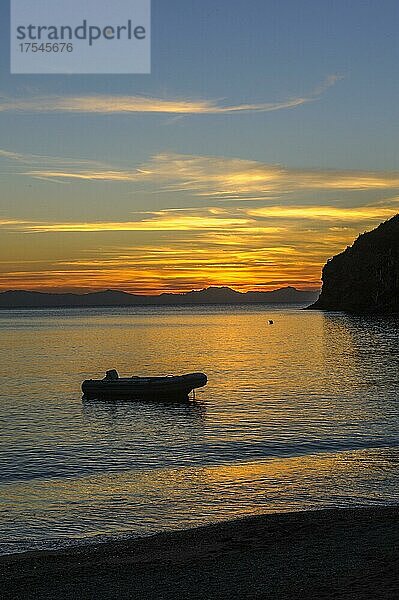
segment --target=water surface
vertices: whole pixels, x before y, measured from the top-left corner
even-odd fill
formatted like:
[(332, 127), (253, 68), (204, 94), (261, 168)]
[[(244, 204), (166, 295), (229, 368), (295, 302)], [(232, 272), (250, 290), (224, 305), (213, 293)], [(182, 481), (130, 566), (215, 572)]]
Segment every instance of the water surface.
[[(298, 306), (229, 306), (63, 310), (0, 311), (1, 432), (0, 455), (0, 517), (2, 552), (12, 552), (35, 547), (53, 547), (116, 536), (146, 534), (256, 513), (376, 503), (386, 504), (398, 501), (399, 320), (394, 318), (357, 317), (336, 313), (306, 312)], [(87, 377), (101, 377), (108, 368), (117, 368), (121, 375), (148, 375), (205, 371), (210, 383), (197, 392), (195, 403), (169, 404), (82, 401), (79, 384)]]

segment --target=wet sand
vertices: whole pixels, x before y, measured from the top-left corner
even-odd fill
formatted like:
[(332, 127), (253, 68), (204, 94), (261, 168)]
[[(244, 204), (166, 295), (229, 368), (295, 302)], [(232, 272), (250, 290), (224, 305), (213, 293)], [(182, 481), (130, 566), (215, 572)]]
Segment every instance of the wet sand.
[(150, 537), (49, 552), (30, 552), (0, 558), (1, 586), (0, 596), (4, 599), (128, 600), (165, 599), (169, 600), (220, 599), (306, 599), (397, 600), (399, 596), (399, 507), (373, 507), (314, 511), (256, 516), (190, 530), (159, 534)]

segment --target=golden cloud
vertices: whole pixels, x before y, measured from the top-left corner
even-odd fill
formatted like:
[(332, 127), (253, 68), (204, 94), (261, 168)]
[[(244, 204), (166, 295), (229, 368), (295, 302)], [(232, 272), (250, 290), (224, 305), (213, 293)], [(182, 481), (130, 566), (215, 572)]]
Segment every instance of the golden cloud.
[(252, 199), (254, 194), (269, 195), (318, 190), (366, 190), (399, 188), (399, 172), (305, 169), (292, 169), (282, 166), (265, 164), (257, 161), (220, 157), (196, 156), (165, 153), (156, 156), (146, 164), (142, 165), (136, 174), (132, 176), (132, 180), (154, 180), (165, 183), (169, 189), (176, 191), (190, 191), (200, 195), (226, 197), (239, 199), (249, 195)]
[(291, 219), (298, 220), (329, 221), (333, 223), (349, 221), (354, 222), (360, 222), (372, 219), (381, 220), (389, 218), (395, 215), (397, 211), (393, 208), (378, 206), (349, 207), (323, 206), (312, 206), (274, 206), (251, 209), (245, 212), (250, 216), (268, 218)]
[(270, 165), (255, 161), (220, 157), (196, 156), (164, 153), (156, 156), (146, 163), (131, 171), (105, 168), (66, 170), (61, 168), (43, 169), (32, 169), (23, 173), (32, 177), (51, 180), (76, 180), (145, 183), (156, 186), (157, 191), (161, 189), (173, 192), (183, 192), (199, 196), (228, 200), (260, 200), (277, 198), (289, 194), (319, 191), (340, 191), (399, 190), (399, 172), (305, 169), (293, 169), (276, 165)]
[(8, 99), (3, 97), (0, 103), (0, 111), (47, 112), (110, 114), (148, 113), (178, 115), (233, 114), (247, 112), (267, 112), (285, 109), (291, 109), (316, 100), (330, 87), (343, 77), (336, 75), (329, 75), (324, 82), (306, 96), (296, 97), (287, 100), (275, 102), (253, 103), (225, 106), (209, 100), (172, 99), (138, 96), (112, 96), (106, 95), (84, 96), (58, 96)]
[(161, 232), (176, 231), (187, 232), (214, 231), (220, 234), (228, 232), (236, 232), (256, 234), (268, 234), (275, 233), (282, 235), (294, 223), (311, 222), (317, 230), (323, 230), (330, 224), (333, 231), (347, 230), (341, 226), (348, 222), (358, 224), (370, 221), (380, 221), (393, 216), (397, 211), (397, 207), (371, 204), (360, 207), (342, 207), (323, 205), (291, 206), (277, 205), (255, 208), (228, 208), (210, 207), (190, 209), (167, 209), (159, 211), (137, 213), (136, 220), (120, 221), (61, 222), (22, 221), (9, 219), (0, 220), (1, 227), (26, 233), (90, 233), (130, 231), (135, 232)]

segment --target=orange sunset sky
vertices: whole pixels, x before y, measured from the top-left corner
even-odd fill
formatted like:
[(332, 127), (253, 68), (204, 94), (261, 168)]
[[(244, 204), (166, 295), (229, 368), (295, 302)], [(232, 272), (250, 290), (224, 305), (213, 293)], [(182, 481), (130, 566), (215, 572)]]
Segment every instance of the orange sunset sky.
[[(328, 258), (341, 251), (359, 235), (399, 212), (397, 61), (396, 3), (342, 3), (299, 2), (290, 0), (284, 3), (190, 3), (178, 2), (154, 4), (151, 75), (10, 75), (6, 40), (0, 41), (2, 80), (0, 95), (0, 290), (21, 289), (81, 292), (111, 288), (146, 294), (197, 289), (213, 285), (230, 286), (237, 290), (269, 290), (288, 285), (303, 289), (319, 289), (322, 266)], [(8, 18), (3, 6), (0, 17)]]

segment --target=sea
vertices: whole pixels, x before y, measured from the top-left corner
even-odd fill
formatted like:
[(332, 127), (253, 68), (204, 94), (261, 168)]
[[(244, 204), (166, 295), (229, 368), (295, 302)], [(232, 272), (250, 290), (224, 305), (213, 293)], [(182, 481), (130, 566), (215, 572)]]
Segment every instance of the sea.
[[(399, 321), (398, 317), (354, 316), (341, 313), (305, 311), (303, 305), (193, 306), (189, 307), (147, 307), (0, 311), (0, 552), (4, 554), (88, 544), (198, 526), (255, 514), (365, 505), (387, 505), (399, 502)], [(168, 403), (84, 400), (80, 387), (85, 378), (97, 378), (113, 367), (123, 376), (173, 374), (201, 371), (208, 375), (208, 386), (198, 390), (195, 399), (185, 403)]]

